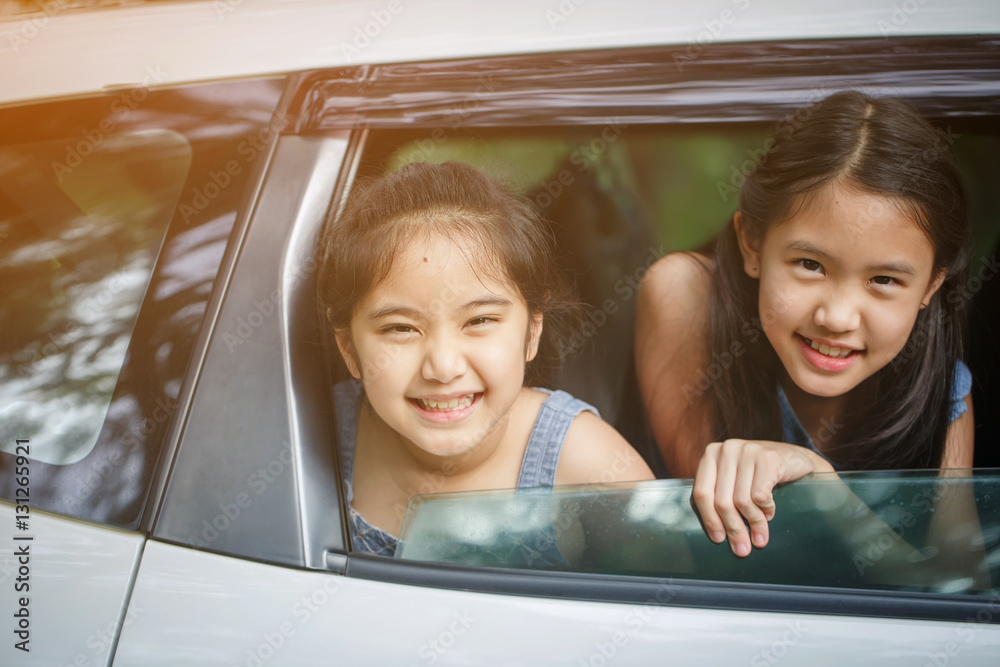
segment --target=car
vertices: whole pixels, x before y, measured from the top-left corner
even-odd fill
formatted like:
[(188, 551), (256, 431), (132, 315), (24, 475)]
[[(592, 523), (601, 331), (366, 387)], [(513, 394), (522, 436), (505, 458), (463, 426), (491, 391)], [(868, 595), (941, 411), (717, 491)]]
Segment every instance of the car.
[[(996, 247), (1000, 233), (995, 187), (1000, 141), (1000, 9), (992, 2), (791, 4), (564, 1), (467, 6), (444, 2), (217, 0), (81, 8), (55, 2), (4, 18), (0, 76), (0, 306), (4, 333), (0, 347), (0, 578), (4, 665), (151, 665), (488, 664), (581, 665), (689, 663), (935, 665), (996, 664), (1000, 651), (1000, 475), (996, 450)], [(969, 185), (976, 247), (968, 288), (977, 424), (976, 470), (851, 473), (805, 479), (779, 489), (771, 545), (741, 560), (707, 539), (690, 504), (689, 479), (558, 488), (550, 492), (439, 494), (433, 477), (414, 492), (396, 559), (352, 551), (336, 448), (332, 385), (345, 376), (316, 313), (316, 240), (359, 180), (417, 161), (464, 160), (502, 177), (527, 196), (552, 224), (560, 261), (590, 309), (587, 324), (553, 383), (594, 404), (664, 477), (639, 399), (631, 349), (637, 284), (664, 253), (706, 243), (733, 212), (738, 188), (765, 149), (769, 130), (812, 102), (844, 88), (905, 97), (946, 131)], [(539, 566), (531, 556), (540, 540), (586, 534), (570, 567)], [(965, 503), (946, 548), (928, 537), (928, 519), (943, 501)]]

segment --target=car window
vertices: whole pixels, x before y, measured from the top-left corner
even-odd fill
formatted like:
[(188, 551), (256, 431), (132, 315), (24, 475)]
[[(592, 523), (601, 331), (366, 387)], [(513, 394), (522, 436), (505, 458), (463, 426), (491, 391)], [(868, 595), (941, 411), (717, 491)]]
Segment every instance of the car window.
[[(691, 483), (677, 479), (633, 484), (435, 495), (431, 484), (409, 503), (397, 559), (475, 566), (764, 584), (976, 595), (995, 595), (1000, 577), (1000, 476), (983, 473), (939, 479), (935, 474), (851, 473), (838, 477), (821, 475), (777, 489), (769, 546), (742, 560), (708, 539), (690, 502)], [(769, 126), (762, 123), (628, 126), (624, 124), (582, 127), (490, 129), (436, 142), (387, 131), (370, 135), (371, 170), (393, 169), (413, 161), (465, 160), (508, 181), (544, 212), (558, 240), (560, 259), (592, 313), (579, 348), (552, 383), (593, 403), (656, 466), (637, 396), (630, 384), (634, 290), (651, 262), (670, 251), (699, 248), (717, 232), (736, 208), (742, 179), (766, 151)], [(1000, 137), (988, 129), (947, 123), (947, 130), (970, 184), (976, 263), (988, 262), (997, 238), (996, 207), (983, 186), (998, 165), (982, 146), (1000, 146)], [(931, 519), (950, 512), (949, 531), (932, 526)]]
[[(436, 496), (433, 481), (422, 486), (406, 517), (398, 559), (494, 567), (808, 586), (966, 594), (995, 593), (1000, 535), (995, 476), (937, 479), (934, 475), (874, 475), (809, 480), (779, 489), (770, 546), (742, 560), (708, 540), (690, 503), (690, 483), (673, 480), (598, 488), (504, 491)], [(556, 241), (558, 260), (589, 310), (586, 324), (548, 387), (564, 389), (591, 404), (634, 445), (661, 478), (668, 474), (658, 459), (635, 384), (632, 347), (635, 295), (644, 273), (655, 260), (672, 251), (704, 249), (737, 208), (739, 191), (746, 176), (767, 153), (774, 121), (742, 119), (738, 122), (652, 122), (623, 115), (591, 123), (503, 126), (491, 117), (483, 127), (462, 124), (416, 129), (393, 129), (384, 117), (365, 137), (357, 175), (374, 178), (413, 162), (465, 161), (509, 183), (541, 210)], [(973, 265), (989, 261), (998, 237), (997, 208), (985, 185), (996, 170), (997, 127), (981, 118), (936, 117), (968, 178), (974, 236)], [(944, 537), (930, 519), (950, 512), (952, 530)], [(965, 296), (979, 299), (980, 286)]]
[[(635, 297), (644, 273), (661, 255), (680, 250), (705, 250), (736, 209), (744, 178), (769, 151), (769, 136), (776, 123), (796, 123), (796, 111), (838, 90), (856, 87), (872, 94), (904, 96), (944, 131), (968, 179), (974, 237), (973, 265), (989, 262), (998, 237), (997, 206), (989, 193), (1000, 136), (995, 99), (976, 84), (995, 69), (972, 40), (913, 41), (913, 50), (888, 49), (874, 42), (724, 46), (679, 67), (668, 49), (568, 54), (561, 58), (525, 57), (377, 66), (369, 70), (317, 73), (301, 82), (297, 131), (319, 135), (355, 128), (353, 163), (337, 193), (349, 199), (352, 180), (380, 176), (413, 162), (465, 161), (509, 183), (541, 209), (555, 239), (557, 260), (588, 309), (586, 322), (546, 387), (565, 390), (591, 404), (640, 452), (658, 477), (669, 477), (649, 432), (635, 377), (633, 341)], [(420, 499), (408, 517), (399, 558), (391, 561), (356, 551), (347, 569), (401, 581), (417, 570), (442, 583), (450, 569), (412, 570), (413, 562), (430, 561), (555, 572), (679, 577), (702, 581), (945, 593), (993, 592), (996, 559), (993, 494), (978, 481), (965, 483), (964, 534), (942, 542), (928, 518), (938, 515), (934, 480), (900, 488), (896, 500), (883, 507), (879, 501), (896, 483), (891, 476), (877, 483), (848, 486), (859, 507), (870, 505), (871, 525), (893, 525), (893, 504), (918, 517), (914, 498), (929, 488), (934, 502), (909, 531), (907, 558), (950, 559), (957, 552), (979, 549), (983, 557), (974, 562), (961, 558), (957, 572), (940, 574), (934, 565), (922, 579), (904, 566), (902, 580), (852, 573), (853, 557), (836, 561), (847, 570), (830, 576), (781, 564), (838, 548), (836, 527), (802, 541), (775, 536), (767, 565), (754, 569), (757, 560), (741, 560), (707, 541), (689, 504), (690, 484), (668, 479), (618, 488), (503, 491), (454, 502), (452, 515), (440, 508), (455, 498)], [(809, 511), (829, 513), (837, 496), (818, 480), (781, 489), (785, 501), (805, 508), (810, 492), (816, 496), (787, 534), (808, 536)], [(564, 553), (532, 553), (524, 543), (553, 542), (566, 502), (579, 502), (587, 518), (576, 517), (558, 538), (569, 542)], [(655, 506), (678, 520), (669, 532), (650, 522), (648, 531), (619, 535), (644, 506)], [(973, 310), (985, 304), (990, 280), (978, 278), (965, 296)], [(498, 587), (499, 575), (458, 568), (461, 588), (481, 574)], [(328, 349), (336, 383), (349, 377), (335, 349)], [(849, 527), (840, 550), (862, 548), (850, 540), (865, 534)], [(974, 355), (968, 361), (978, 384), (986, 366)], [(417, 492), (432, 495), (439, 489), (431, 478)], [(940, 51), (957, 59), (950, 66), (931, 54)], [(635, 557), (615, 552), (626, 543), (638, 550)], [(980, 422), (993, 412), (977, 403), (976, 416)], [(643, 540), (655, 545), (642, 561)], [(448, 533), (451, 525), (463, 525), (459, 535)], [(338, 197), (330, 205), (335, 212), (345, 201)], [(490, 514), (478, 523), (469, 516)]]
[(191, 146), (181, 134), (165, 130), (110, 134), (95, 145), (85, 138), (79, 143), (85, 154), (59, 140), (3, 147), (0, 151), (0, 191), (6, 202), (4, 218), (0, 223), (5, 252), (0, 260), (0, 278), (7, 290), (0, 307), (0, 321), (6, 333), (0, 348), (0, 450), (13, 454), (16, 438), (32, 437), (32, 459), (61, 466), (79, 461), (93, 449), (106, 416), (153, 266), (191, 165)]
[[(1000, 585), (1000, 475), (994, 473), (964, 473), (942, 477), (929, 473), (853, 473), (816, 475), (779, 488), (774, 493), (777, 512), (769, 526), (770, 543), (741, 560), (725, 545), (709, 541), (690, 502), (691, 484), (678, 480), (597, 486), (416, 496), (408, 506), (398, 558), (467, 565), (738, 582), (977, 595), (995, 595)], [(932, 519), (945, 511), (951, 518), (945, 531), (932, 525)]]
[[(136, 528), (164, 470), (169, 440), (183, 409), (185, 380), (227, 244), (264, 143), (273, 133), (269, 126), (281, 89), (282, 80), (250, 80), (155, 91), (141, 87), (101, 96), (0, 108), (0, 273), (5, 287), (0, 316), (6, 335), (0, 338), (0, 472), (15, 469), (14, 443), (28, 439), (32, 507), (126, 528)], [(14, 498), (14, 475), (1, 474), (0, 498)]]

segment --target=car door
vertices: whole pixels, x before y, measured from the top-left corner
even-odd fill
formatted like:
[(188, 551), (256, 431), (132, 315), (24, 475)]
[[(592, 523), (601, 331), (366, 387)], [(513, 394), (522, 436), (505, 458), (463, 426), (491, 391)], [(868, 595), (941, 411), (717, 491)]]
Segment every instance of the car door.
[(246, 158), (267, 142), (269, 124), (282, 87), (281, 80), (250, 80), (234, 84), (195, 86), (181, 90), (151, 91), (154, 81), (113, 94), (26, 104), (0, 110), (0, 268), (5, 291), (0, 310), (4, 333), (0, 349), (0, 512), (7, 537), (0, 561), (3, 615), (14, 625), (0, 649), (0, 663), (12, 665), (109, 664), (121, 629), (143, 611), (127, 602), (146, 539), (149, 510), (163, 480), (165, 455), (184, 409), (186, 377), (226, 245), (258, 160)]
[[(595, 309), (581, 346), (584, 360), (555, 381), (584, 391), (639, 448), (648, 443), (628, 377), (629, 307), (644, 268), (667, 248), (690, 246), (712, 236), (711, 220), (654, 234), (648, 221), (655, 202), (643, 193), (662, 177), (635, 172), (665, 149), (677, 164), (695, 163), (717, 136), (730, 141), (705, 182), (719, 216), (731, 209), (744, 161), (754, 162), (769, 123), (794, 120), (794, 110), (841, 86), (902, 92), (937, 117), (996, 117), (997, 50), (988, 40), (953, 39), (718, 46), (678, 68), (670, 48), (385, 66), (305, 73), (292, 79), (276, 116), (282, 128), (227, 265), (183, 427), (130, 598), (135, 620), (122, 630), (115, 665), (198, 664), (530, 664), (605, 665), (618, 658), (644, 664), (664, 661), (835, 664), (865, 660), (880, 664), (982, 663), (1000, 651), (994, 582), (956, 592), (872, 586), (849, 587), (806, 577), (762, 581), (718, 569), (687, 577), (667, 569), (536, 571), (502, 561), (460, 562), (437, 554), (386, 559), (352, 552), (344, 523), (329, 386), (338, 374), (315, 311), (315, 246), (323, 225), (349, 194), (353, 179), (416, 160), (481, 159), (487, 168), (520, 154), (523, 160), (508, 173), (550, 217), (587, 213), (560, 243)], [(978, 536), (996, 566), (993, 522)], [(531, 503), (513, 495), (495, 502), (524, 513)], [(683, 509), (674, 488), (666, 516)], [(667, 165), (683, 190), (685, 172)], [(586, 492), (599, 501), (611, 497), (599, 490)]]

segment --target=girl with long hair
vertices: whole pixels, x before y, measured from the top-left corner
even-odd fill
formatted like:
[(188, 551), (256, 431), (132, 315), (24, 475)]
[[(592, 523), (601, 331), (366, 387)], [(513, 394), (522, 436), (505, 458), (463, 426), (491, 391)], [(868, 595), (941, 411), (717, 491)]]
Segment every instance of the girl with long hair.
[(968, 227), (963, 183), (944, 136), (903, 101), (848, 91), (832, 95), (783, 122), (758, 165), (741, 187), (738, 210), (716, 239), (713, 254), (675, 253), (660, 259), (644, 280), (637, 312), (637, 365), (641, 389), (660, 451), (673, 477), (696, 477), (693, 497), (710, 538), (719, 543), (728, 537), (734, 553), (743, 557), (768, 542), (767, 523), (774, 514), (772, 487), (816, 471), (971, 467), (973, 450), (971, 375), (963, 363), (964, 297)]

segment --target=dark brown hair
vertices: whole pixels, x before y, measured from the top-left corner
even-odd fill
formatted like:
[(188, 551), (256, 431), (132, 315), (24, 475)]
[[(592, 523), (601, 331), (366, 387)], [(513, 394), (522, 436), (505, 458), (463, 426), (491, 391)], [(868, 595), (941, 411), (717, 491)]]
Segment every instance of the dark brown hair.
[(580, 323), (580, 308), (555, 265), (552, 235), (532, 205), (502, 184), (468, 164), (449, 162), (442, 164), (412, 163), (391, 174), (355, 186), (342, 213), (327, 228), (319, 248), (318, 300), (321, 313), (336, 331), (348, 329), (352, 316), (360, 301), (386, 278), (400, 249), (420, 238), (439, 233), (452, 240), (471, 242), (476, 250), (473, 264), (515, 288), (527, 305), (529, 313), (543, 315), (543, 330), (538, 355), (528, 367), (526, 382), (539, 384), (557, 367), (561, 351), (571, 348), (569, 338), (573, 328)]
[[(835, 461), (852, 469), (909, 468), (937, 467), (941, 463), (949, 421), (950, 399), (955, 363), (964, 354), (965, 306), (962, 290), (966, 276), (968, 231), (964, 187), (944, 136), (901, 99), (875, 99), (855, 91), (836, 93), (782, 122), (761, 161), (743, 184), (739, 201), (743, 225), (752, 239), (762, 240), (769, 227), (789, 219), (820, 187), (837, 180), (864, 192), (886, 196), (903, 208), (928, 237), (934, 249), (935, 270), (947, 272), (943, 284), (919, 315), (905, 347), (892, 362), (864, 381), (875, 399), (862, 414), (850, 414), (849, 439), (836, 448), (824, 448)], [(719, 436), (782, 440), (782, 424), (775, 391), (782, 364), (760, 328), (758, 281), (746, 275), (732, 220), (717, 238), (711, 310), (711, 351), (723, 355), (736, 340), (748, 349), (713, 385), (715, 420)]]

